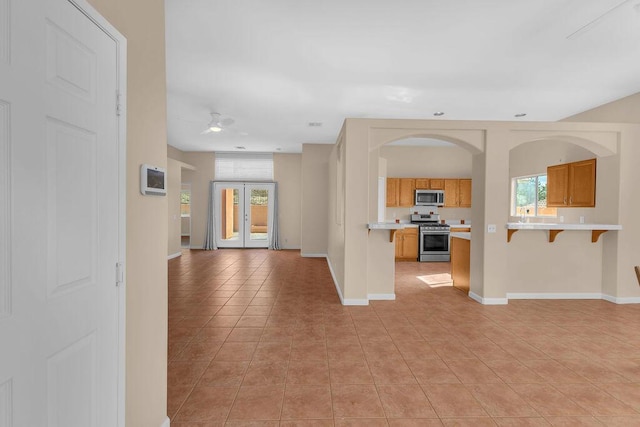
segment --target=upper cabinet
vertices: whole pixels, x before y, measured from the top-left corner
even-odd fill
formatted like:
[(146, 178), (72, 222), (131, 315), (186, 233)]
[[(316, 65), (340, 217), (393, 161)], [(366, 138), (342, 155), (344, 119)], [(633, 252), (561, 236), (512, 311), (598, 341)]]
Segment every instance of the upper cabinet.
[(552, 207), (595, 207), (596, 175), (596, 159), (582, 161), (552, 166), (547, 167), (547, 206)]
[(444, 207), (471, 207), (471, 179), (445, 179), (444, 182), (445, 202)]
[(415, 202), (414, 202), (416, 183), (414, 178), (387, 178), (387, 183), (386, 206), (389, 207), (409, 207), (414, 206)]
[(472, 183), (471, 179), (459, 179), (459, 190), (458, 195), (459, 207), (471, 207), (472, 197)]
[(386, 207), (411, 207), (415, 205), (415, 189), (425, 189), (444, 190), (445, 194), (445, 203), (444, 207), (471, 207), (471, 179), (453, 179), (431, 178), (387, 178)]
[(386, 207), (398, 207), (399, 187), (399, 178), (387, 178), (386, 183)]
[(431, 189), (444, 190), (444, 179), (438, 178), (415, 178), (415, 189)]

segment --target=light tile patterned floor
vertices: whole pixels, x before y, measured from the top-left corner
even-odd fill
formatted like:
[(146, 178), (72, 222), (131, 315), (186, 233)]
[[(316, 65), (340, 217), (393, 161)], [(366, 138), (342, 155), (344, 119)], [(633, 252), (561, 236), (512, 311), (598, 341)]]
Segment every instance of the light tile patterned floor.
[(183, 256), (169, 261), (169, 342), (168, 409), (172, 427), (251, 426), (621, 426), (640, 426), (640, 305), (616, 305), (602, 301), (512, 301), (506, 306), (481, 306), (453, 287), (430, 287), (416, 277), (446, 272), (447, 263), (398, 263), (396, 269), (397, 301), (377, 301), (366, 307), (345, 307), (340, 305), (325, 259), (301, 258), (298, 251), (237, 250), (183, 251)]

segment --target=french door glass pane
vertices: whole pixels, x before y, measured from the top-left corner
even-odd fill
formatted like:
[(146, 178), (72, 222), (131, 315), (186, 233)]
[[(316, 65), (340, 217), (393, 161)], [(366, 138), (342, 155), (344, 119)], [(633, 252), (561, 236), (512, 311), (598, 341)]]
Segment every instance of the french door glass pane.
[(250, 189), (250, 228), (249, 232), (250, 240), (259, 241), (266, 241), (268, 237), (268, 221), (269, 193), (267, 189)]
[(239, 200), (240, 196), (239, 189), (235, 188), (221, 188), (221, 202), (219, 206), (221, 223), (221, 232), (220, 239), (228, 241), (237, 241), (239, 238), (239, 228), (241, 225), (241, 218), (239, 218)]

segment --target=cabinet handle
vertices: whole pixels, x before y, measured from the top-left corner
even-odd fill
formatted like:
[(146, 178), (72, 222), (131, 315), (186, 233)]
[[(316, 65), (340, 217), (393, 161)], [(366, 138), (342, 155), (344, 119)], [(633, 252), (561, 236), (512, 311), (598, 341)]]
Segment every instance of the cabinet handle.
[(567, 203), (567, 201), (566, 196), (563, 200), (563, 204), (566, 205)]
[(572, 203), (572, 197), (571, 195), (569, 202), (570, 206)]

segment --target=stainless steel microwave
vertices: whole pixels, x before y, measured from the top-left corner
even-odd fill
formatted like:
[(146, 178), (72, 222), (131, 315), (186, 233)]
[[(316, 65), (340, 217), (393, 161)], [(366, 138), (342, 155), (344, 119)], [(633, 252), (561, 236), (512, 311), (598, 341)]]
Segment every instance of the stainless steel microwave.
[(415, 206), (437, 206), (441, 207), (444, 206), (444, 190), (427, 190), (421, 189), (415, 191)]

